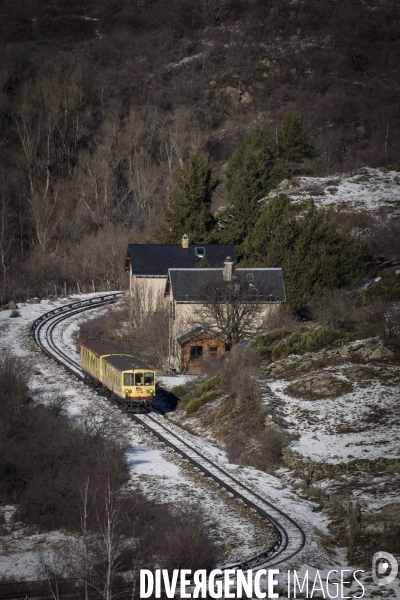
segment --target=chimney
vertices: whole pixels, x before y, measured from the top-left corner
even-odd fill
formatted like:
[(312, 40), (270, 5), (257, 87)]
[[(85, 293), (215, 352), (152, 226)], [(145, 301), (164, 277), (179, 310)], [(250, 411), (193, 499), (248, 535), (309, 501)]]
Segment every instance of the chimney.
[(231, 281), (233, 276), (233, 266), (234, 264), (230, 256), (227, 256), (224, 262), (223, 277), (224, 281)]
[(188, 249), (189, 245), (189, 239), (187, 235), (185, 233), (182, 237), (182, 248), (184, 249)]

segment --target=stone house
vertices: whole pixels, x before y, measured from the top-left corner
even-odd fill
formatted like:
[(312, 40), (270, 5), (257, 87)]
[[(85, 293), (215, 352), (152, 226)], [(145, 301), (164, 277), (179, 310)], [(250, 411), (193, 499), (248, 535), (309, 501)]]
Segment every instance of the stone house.
[(169, 269), (186, 269), (195, 268), (202, 258), (207, 260), (213, 268), (223, 268), (225, 258), (229, 255), (236, 262), (235, 246), (230, 244), (198, 244), (190, 243), (188, 236), (184, 235), (180, 244), (129, 244), (125, 264), (125, 271), (129, 273), (129, 285), (131, 304), (138, 298), (150, 310), (155, 310), (159, 301), (166, 302), (164, 293)]
[(283, 278), (281, 269), (255, 268), (234, 269), (234, 261), (228, 256), (224, 262), (223, 268), (204, 269), (190, 268), (183, 269), (169, 268), (165, 288), (165, 295), (169, 302), (169, 362), (170, 368), (178, 372), (196, 372), (199, 360), (216, 358), (222, 356), (229, 348), (228, 340), (225, 335), (214, 326), (201, 320), (204, 313), (204, 307), (207, 302), (203, 297), (199, 298), (199, 291), (206, 282), (231, 281), (233, 286), (239, 286), (239, 281), (246, 281), (250, 287), (262, 289), (262, 294), (258, 296), (259, 302), (251, 317), (250, 335), (257, 332), (270, 314), (278, 309), (280, 304), (286, 300)]

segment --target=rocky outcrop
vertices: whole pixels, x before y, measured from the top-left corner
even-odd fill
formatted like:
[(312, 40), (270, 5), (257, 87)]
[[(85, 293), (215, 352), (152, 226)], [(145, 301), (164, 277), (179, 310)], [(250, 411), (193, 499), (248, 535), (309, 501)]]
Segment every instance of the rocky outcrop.
[(17, 304), (13, 301), (10, 301), (9, 303), (0, 307), (0, 309), (1, 311), (6, 310), (17, 310), (18, 308)]
[(369, 339), (343, 344), (340, 348), (330, 349), (324, 349), (316, 353), (308, 352), (302, 355), (292, 355), (287, 358), (262, 367), (267, 377), (279, 378), (283, 375), (290, 369), (296, 372), (306, 371), (314, 365), (323, 362), (323, 363), (337, 359), (356, 359), (363, 362), (376, 361), (387, 361), (395, 357), (395, 349), (390, 347), (381, 340), (373, 339)]
[(376, 472), (382, 473), (383, 472), (397, 472), (400, 468), (400, 461), (397, 459), (392, 459), (381, 457), (374, 459), (354, 459), (348, 462), (338, 463), (337, 464), (308, 461), (302, 457), (300, 453), (288, 446), (283, 449), (283, 459), (286, 466), (301, 472), (304, 478), (310, 482), (316, 481), (327, 478), (331, 479), (343, 475), (352, 473), (357, 471)]
[[(220, 93), (226, 94), (229, 97), (232, 104), (237, 105), (240, 103), (247, 105), (253, 103), (253, 98), (251, 94), (247, 90), (243, 92), (240, 89), (229, 86), (221, 89)], [(212, 81), (210, 85), (213, 83)]]
[(293, 383), (284, 390), (291, 395), (298, 396), (307, 399), (314, 399), (332, 397), (336, 397), (344, 393), (349, 393), (352, 389), (352, 385), (347, 381), (336, 377), (330, 373), (322, 372), (311, 377), (303, 378)]

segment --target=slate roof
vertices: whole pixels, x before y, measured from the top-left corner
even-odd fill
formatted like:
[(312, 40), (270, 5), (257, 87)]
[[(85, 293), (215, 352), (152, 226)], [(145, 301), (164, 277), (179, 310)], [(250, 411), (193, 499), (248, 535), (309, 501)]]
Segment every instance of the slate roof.
[(139, 276), (167, 276), (169, 268), (195, 268), (201, 257), (197, 255), (196, 248), (202, 248), (205, 252), (205, 256), (214, 268), (222, 268), (226, 257), (230, 256), (233, 262), (237, 263), (235, 246), (230, 244), (190, 244), (188, 248), (184, 249), (181, 244), (129, 244), (125, 268), (126, 272), (131, 268), (132, 274)]
[[(208, 281), (214, 282), (216, 277), (222, 277), (223, 269), (196, 269), (169, 269), (168, 282), (172, 290), (173, 299), (178, 302), (198, 302), (198, 289)], [(284, 302), (286, 298), (282, 272), (281, 268), (239, 268), (234, 270), (234, 274), (246, 276), (250, 275), (256, 286), (257, 282), (265, 292), (265, 302)]]

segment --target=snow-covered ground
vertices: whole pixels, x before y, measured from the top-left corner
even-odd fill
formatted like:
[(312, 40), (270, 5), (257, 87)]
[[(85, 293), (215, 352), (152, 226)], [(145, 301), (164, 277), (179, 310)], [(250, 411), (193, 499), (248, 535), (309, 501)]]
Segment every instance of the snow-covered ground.
[[(183, 504), (195, 508), (201, 512), (214, 538), (223, 548), (223, 561), (231, 562), (253, 555), (271, 545), (274, 539), (272, 530), (223, 491), (193, 470), (173, 452), (147, 433), (141, 426), (133, 423), (115, 407), (109, 405), (81, 382), (72, 377), (43, 355), (34, 345), (30, 337), (29, 326), (40, 315), (57, 306), (83, 298), (79, 296), (53, 302), (43, 301), (39, 304), (19, 304), (21, 316), (17, 318), (10, 318), (10, 311), (0, 311), (0, 342), (3, 350), (7, 349), (16, 355), (25, 356), (33, 365), (34, 374), (31, 381), (31, 395), (40, 402), (46, 402), (47, 395), (53, 392), (62, 391), (68, 399), (67, 409), (72, 419), (90, 418), (105, 419), (112, 417), (114, 424), (128, 440), (130, 447), (127, 453), (127, 464), (131, 475), (130, 486), (139, 489), (148, 497), (174, 505)], [(40, 578), (40, 558), (66, 537), (64, 532), (39, 533), (17, 525), (5, 528), (0, 536), (0, 576), (4, 574), (30, 579)], [(61, 335), (64, 346), (69, 350), (71, 356), (78, 357), (73, 334), (83, 319), (90, 318), (89, 313), (70, 319), (64, 327)], [(212, 456), (217, 450), (208, 443), (206, 448)], [(11, 507), (6, 510), (10, 522)]]
[[(350, 363), (344, 362), (340, 365), (318, 370), (349, 384), (352, 390), (337, 397), (307, 399), (294, 397), (287, 388), (294, 381), (278, 380), (270, 382), (269, 386), (284, 403), (284, 415), (294, 430), (300, 431), (300, 439), (291, 445), (307, 459), (319, 462), (337, 463), (358, 458), (374, 459), (379, 457), (400, 458), (400, 409), (399, 405), (400, 367), (392, 365), (369, 365), (359, 369), (366, 379), (356, 381), (348, 375), (353, 373), (354, 366)], [(307, 379), (306, 375), (300, 379)]]
[(334, 206), (346, 210), (388, 214), (393, 216), (400, 214), (400, 173), (396, 171), (385, 172), (378, 169), (365, 167), (360, 169), (354, 174), (346, 174), (323, 177), (297, 177), (284, 182), (269, 194), (268, 198), (283, 192), (294, 201), (301, 201), (312, 197), (316, 205), (320, 207)]
[[(75, 297), (51, 302), (43, 301), (39, 304), (20, 305), (20, 318), (10, 318), (10, 311), (0, 312), (0, 346), (30, 360), (34, 367), (31, 388), (32, 395), (43, 403), (49, 393), (62, 390), (68, 397), (68, 410), (71, 418), (80, 419), (84, 416), (99, 419), (112, 417), (115, 425), (130, 442), (126, 457), (130, 475), (130, 486), (140, 490), (148, 497), (175, 505), (179, 503), (188, 504), (199, 509), (215, 539), (224, 549), (223, 561), (227, 562), (247, 557), (269, 546), (272, 538), (270, 529), (262, 524), (259, 519), (198, 473), (172, 451), (147, 433), (141, 426), (134, 424), (116, 408), (105, 402), (82, 383), (69, 375), (37, 350), (30, 338), (29, 326), (36, 317), (57, 306), (83, 297)], [(288, 478), (284, 474), (279, 478), (249, 467), (240, 467), (228, 463), (225, 453), (202, 431), (197, 436), (185, 431), (186, 438), (218, 460), (238, 478), (297, 520), (306, 529), (307, 545), (300, 558), (284, 565), (285, 569), (309, 570), (310, 578), (317, 568), (323, 577), (331, 569), (347, 568), (345, 557), (339, 548), (334, 554), (325, 549), (320, 538), (328, 532), (328, 521), (323, 514), (315, 510), (315, 503), (299, 498), (295, 493)], [(1, 508), (7, 519), (0, 533), (0, 576), (4, 574), (30, 579), (42, 576), (40, 563), (41, 557), (48, 556), (61, 545), (72, 539), (64, 532), (41, 533), (12, 522), (13, 507)], [(355, 436), (351, 450), (337, 443), (334, 450), (333, 431), (337, 418), (338, 406), (325, 400), (319, 405), (311, 404), (323, 414), (326, 422), (325, 429), (312, 423), (312, 433), (304, 431), (297, 448), (307, 456), (319, 457), (323, 460), (355, 454), (359, 440)], [(74, 334), (80, 322), (91, 315), (87, 313), (73, 318), (64, 327), (60, 337), (72, 356), (77, 356)], [(287, 382), (276, 382), (275, 390), (284, 400), (291, 417), (302, 425), (300, 414), (302, 403), (284, 392)], [(351, 410), (355, 411), (368, 400), (368, 393), (363, 390), (345, 399), (340, 409), (344, 417), (351, 401)], [(186, 377), (160, 377), (165, 388), (185, 383)], [(400, 591), (392, 584), (393, 591), (386, 594), (386, 598), (400, 597)], [(379, 445), (371, 442), (370, 454), (375, 456)], [(388, 407), (392, 401), (382, 390), (382, 399)], [(376, 502), (376, 497), (371, 489), (366, 491)], [(327, 436), (317, 441), (313, 436)], [(281, 585), (286, 585), (282, 574)], [(353, 593), (360, 593), (352, 586)]]

